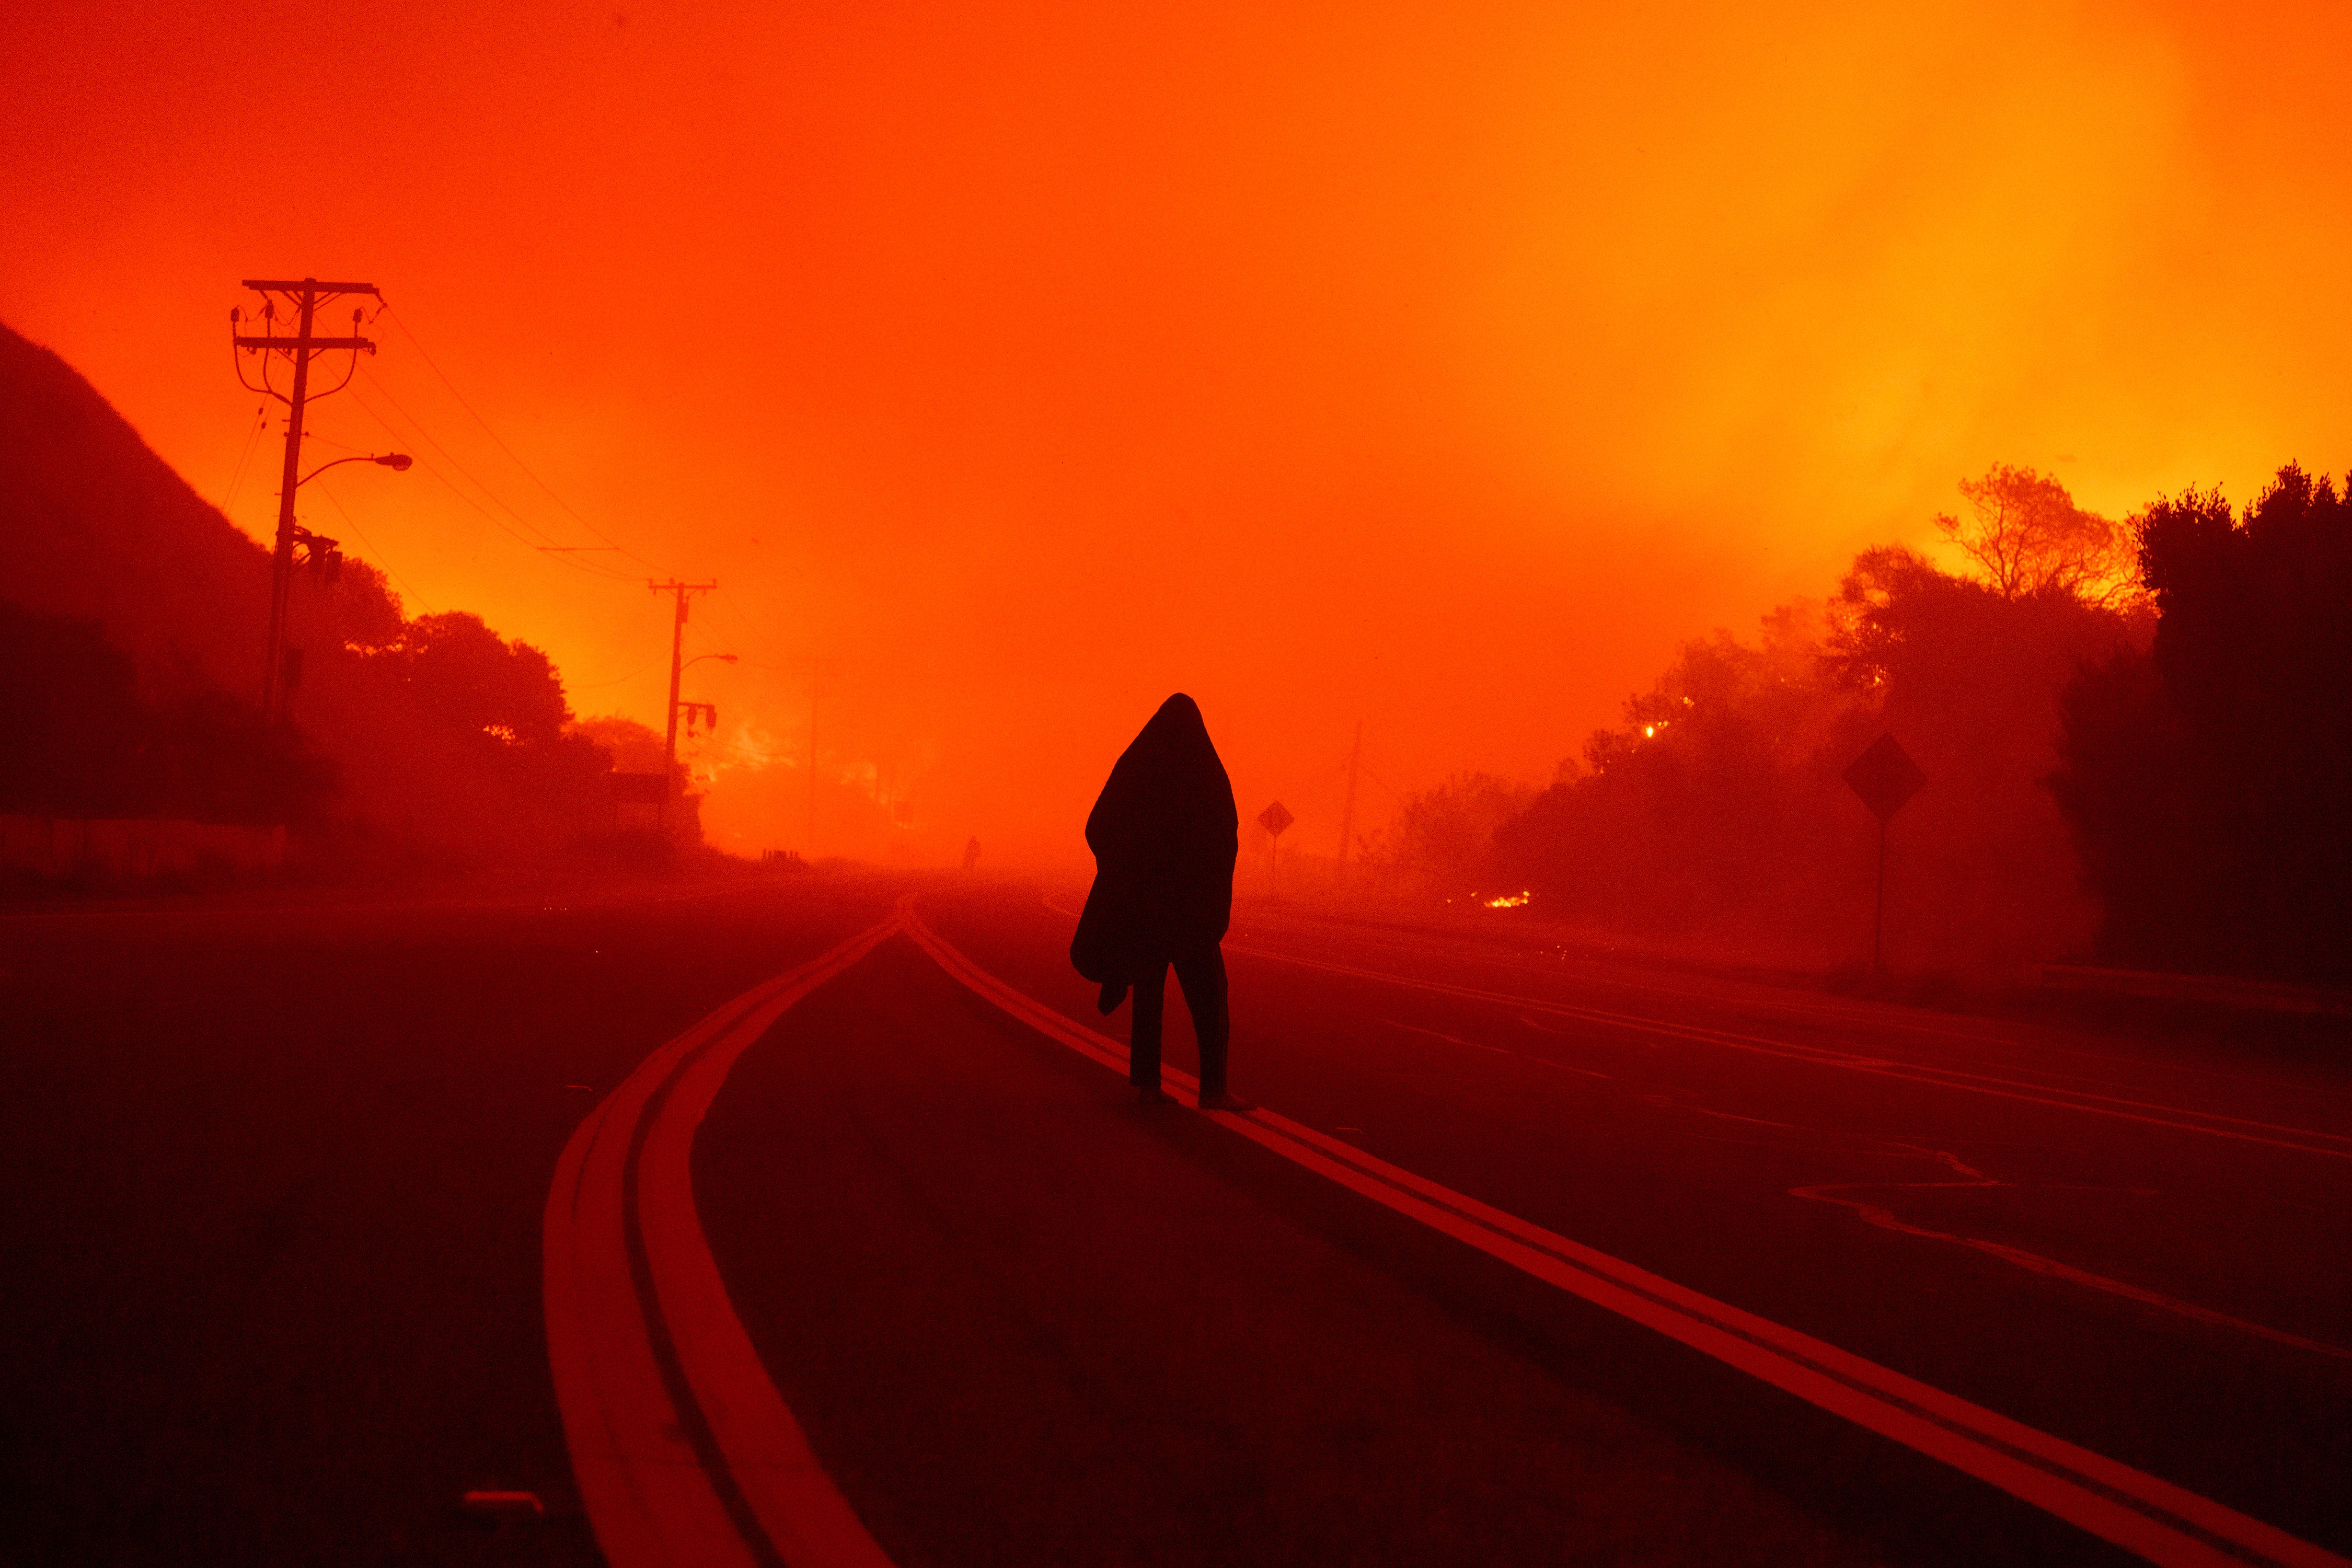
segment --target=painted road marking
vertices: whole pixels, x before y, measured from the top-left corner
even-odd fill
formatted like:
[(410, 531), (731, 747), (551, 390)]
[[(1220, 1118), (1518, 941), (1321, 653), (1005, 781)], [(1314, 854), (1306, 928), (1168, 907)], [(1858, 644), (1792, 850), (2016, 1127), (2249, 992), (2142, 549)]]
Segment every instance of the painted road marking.
[(899, 912), (822, 955), (735, 998), (654, 1053), (580, 1125), (562, 1153), (550, 1195), (543, 1227), (544, 1292), (550, 1361), (573, 1468), (600, 1546), (613, 1568), (888, 1568), (888, 1561), (833, 1484), (759, 1360), (728, 1299), (693, 1206), (689, 1159), (695, 1131), (734, 1061), (792, 1005), (853, 964), (901, 925)]
[(1488, 1045), (1434, 1030), (1393, 1020), (1381, 1019), (1376, 1021), (1388, 1026), (1427, 1036), (1467, 1047), (1496, 1054), (1516, 1056), (1519, 1054), (1504, 1047)]
[[(1717, 1005), (1767, 1008), (1798, 1016), (1886, 1027), (2015, 1048), (2021, 1042), (2005, 1037), (1956, 1031), (1919, 1022), (1887, 1005), (1787, 996), (1731, 996), (1602, 974), (1580, 973), (1489, 952), (1465, 954), (1458, 950), (1446, 953), (1438, 945), (1465, 940), (1433, 932), (1418, 942), (1402, 936), (1381, 937), (1356, 931), (1353, 938), (1360, 943), (1425, 957), (1437, 949), (1438, 956), (1507, 968), (1543, 978), (1573, 980), (1581, 984), (1677, 996)], [(1041, 900), (1045, 908), (1075, 921), (1079, 915), (1047, 892)], [(1640, 962), (1636, 960), (1581, 960), (1586, 963)], [(1238, 951), (1242, 944), (1229, 941), (1227, 946)], [(2074, 1050), (2068, 1054), (2097, 1055)]]
[(1394, 1028), (1424, 1035), (1452, 1043), (1486, 1052), (1503, 1055), (1541, 1066), (1596, 1079), (1613, 1081), (1612, 1075), (1560, 1062), (1538, 1055), (1489, 1045), (1438, 1031), (1390, 1019), (1380, 1019), (1375, 1021)]
[(2352, 1350), (2298, 1335), (2070, 1265), (2052, 1258), (1991, 1239), (1937, 1230), (1903, 1220), (1886, 1206), (1861, 1199), (1832, 1195), (1842, 1193), (1885, 1193), (1961, 1187), (1999, 1187), (2011, 1184), (1989, 1178), (1963, 1164), (1960, 1169), (1978, 1180), (1939, 1184), (1825, 1184), (1787, 1188), (1791, 1196), (1850, 1208), (1866, 1224), (1895, 1233), (1968, 1247), (2035, 1273), (2119, 1297), (2206, 1325), (2242, 1332), (2296, 1349), (2338, 1360), (2352, 1360)]
[[(1793, 1197), (1846, 1206), (1873, 1226), (1922, 1238), (1955, 1244), (2001, 1259), (2026, 1270), (2120, 1297), (2209, 1326), (2240, 1331), (2293, 1348), (2338, 1360), (2352, 1360), (2352, 1351), (2209, 1308), (1998, 1241), (1943, 1232), (1901, 1221), (1884, 1206), (1827, 1194), (1838, 1192), (1909, 1190), (1929, 1185), (2011, 1185), (1988, 1178), (1948, 1154), (1939, 1156), (1976, 1181), (1960, 1184), (1859, 1184), (1811, 1185), (1788, 1188)], [(1391, 1019), (1375, 1019), (1381, 1025), (1482, 1050), (1602, 1079), (1609, 1075)], [(1796, 1131), (1814, 1131), (1789, 1124), (1677, 1103), (1664, 1094), (1644, 1094), (1635, 1098), (1665, 1109)], [(1519, 1022), (1545, 1033), (1556, 1033), (1521, 1014)]]
[[(1458, 985), (1310, 958), (1242, 942), (1227, 941), (1227, 952), (1507, 1006), (1526, 1006), (1560, 1017), (1810, 1061), (1815, 1065), (1873, 1072), (1885, 1076), (2324, 1155), (2352, 1159), (2352, 1135), (2283, 1125), (2069, 1089), (1885, 1059), (1695, 1026), (1671, 1025), (1640, 1016)], [(1887, 1023), (1911, 1031), (1996, 1044), (2015, 1045), (1998, 1037), (1957, 1033), (1858, 1012), (1853, 1021)], [(1589, 983), (1627, 986), (1720, 1003), (1733, 1001), (1661, 986), (1589, 977)], [(1071, 919), (1076, 916), (1048, 894), (1041, 900), (1046, 909)], [(2206, 1074), (2276, 1087), (2298, 1087), (2232, 1074)], [(1793, 1003), (1769, 1004), (1802, 1013), (1810, 1009)], [(2259, 1135), (2263, 1131), (2286, 1134), (2286, 1141)], [(2108, 1060), (2119, 1059), (2090, 1052), (2068, 1051)], [(2164, 1112), (2162, 1117), (2137, 1114), (2140, 1110)]]
[[(1570, 1240), (1380, 1160), (1351, 1145), (1260, 1108), (1246, 1113), (1213, 1112), (1212, 1118), (1283, 1157), (1568, 1291), (1972, 1476), (2165, 1568), (2221, 1568), (2252, 1563), (2293, 1568), (2352, 1568), (2346, 1559), (2226, 1506)], [(908, 900), (899, 910), (908, 934), (951, 975), (1011, 1015), (1107, 1067), (1125, 1072), (1126, 1049), (980, 969), (925, 925)]]
[(1226, 951), (1297, 966), (1555, 1016), (1963, 1091), (2029, 1102), (2339, 1159), (2352, 1159), (2352, 1136), (1948, 1068), (1937, 1068), (1693, 1026), (1686, 1026), (1511, 994), (1493, 992), (1315, 959), (1231, 942)]

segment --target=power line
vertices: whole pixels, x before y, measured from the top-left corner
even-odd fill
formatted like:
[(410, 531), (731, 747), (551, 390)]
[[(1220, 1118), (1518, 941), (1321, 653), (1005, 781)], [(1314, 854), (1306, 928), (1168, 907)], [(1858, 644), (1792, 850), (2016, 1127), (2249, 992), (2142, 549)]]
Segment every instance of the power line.
[[(277, 719), (299, 671), (299, 652), (285, 647), (294, 556), (298, 543), (307, 543), (314, 563), (321, 562), (320, 542), (305, 535), (295, 521), (296, 491), (300, 482), (299, 454), (306, 405), (312, 396), (327, 396), (349, 384), (362, 352), (373, 353), (375, 345), (357, 332), (362, 312), (352, 311), (352, 332), (341, 338), (315, 333), (318, 310), (336, 299), (352, 295), (376, 295), (374, 285), (362, 282), (324, 282), (309, 277), (301, 279), (246, 279), (242, 286), (263, 295), (262, 333), (240, 333), (241, 310), (230, 310), (232, 362), (243, 387), (286, 402), (289, 411), (281, 489), (272, 563), (272, 590), (261, 705), (266, 718)], [(308, 384), (312, 363), (329, 353), (347, 351), (351, 353), (350, 369), (338, 385), (314, 392)], [(279, 394), (270, 381), (271, 355), (284, 354), (290, 362), (293, 379), (289, 393)], [(298, 327), (293, 334), (275, 333), (276, 296), (283, 296), (297, 312)], [(260, 354), (260, 385), (247, 383), (242, 354)]]
[[(536, 542), (507, 521), (491, 512), (478, 500), (459, 487), (432, 463), (419, 459), (416, 465), (433, 477), (460, 500), (479, 513), (495, 527), (528, 548), (537, 550)], [(408, 443), (411, 433), (404, 433), (360, 396), (354, 400), (397, 440)]]
[(365, 449), (327, 436), (314, 427), (306, 430), (306, 441), (320, 443), (348, 452), (362, 452)]
[[(431, 462), (418, 463), (451, 493), (480, 514), (494, 526), (536, 553), (543, 550), (541, 542), (519, 531), (463, 489)], [(386, 396), (414, 426), (414, 434), (442, 455), (444, 459), (527, 527), (532, 526), (470, 474), (387, 393)], [(609, 571), (563, 556), (555, 557), (580, 571), (608, 581), (635, 583), (637, 579), (629, 574)], [(394, 438), (405, 441), (409, 437), (363, 397), (354, 393), (354, 401)], [(369, 382), (382, 390), (371, 375)]]
[(540, 536), (541, 542), (552, 537), (500, 497), (450, 453), (380, 380), (370, 374), (366, 377), (370, 386), (409, 423), (417, 436), (433, 447), (447, 464), (530, 532)]
[(385, 554), (373, 544), (331, 489), (323, 489), (321, 492), (342, 518), (354, 535), (374, 554), (385, 572), (400, 588), (428, 613), (437, 613), (436, 607), (417, 592), (395, 570)]
[[(548, 533), (496, 492), (457, 458), (383, 384), (371, 374), (366, 376), (370, 386), (408, 423), (415, 437), (432, 447), (446, 464), (527, 531), (521, 532), (497, 519), (470, 497), (465, 498), (506, 531), (534, 550), (543, 549)], [(362, 397), (356, 401), (395, 438), (407, 438), (378, 410)], [(457, 487), (436, 471), (436, 476), (455, 491)], [(624, 574), (619, 580), (635, 581), (634, 576)]]
[(225, 516), (230, 511), (240, 490), (251, 457), (267, 425), (267, 403), (257, 406), (255, 422), (250, 427), (232, 473), (232, 478), (225, 497), (220, 505), (220, 510)]
[(576, 690), (598, 689), (625, 683), (636, 679), (653, 668), (663, 661), (657, 657), (624, 676), (596, 682), (575, 682), (570, 684), (570, 689)]
[(606, 546), (627, 555), (648, 570), (657, 572), (663, 569), (618, 543), (564, 500), (512, 449), (457, 388), (405, 321), (404, 317), (387, 303), (383, 306), (443, 384), (507, 456), (563, 510), (588, 530)]

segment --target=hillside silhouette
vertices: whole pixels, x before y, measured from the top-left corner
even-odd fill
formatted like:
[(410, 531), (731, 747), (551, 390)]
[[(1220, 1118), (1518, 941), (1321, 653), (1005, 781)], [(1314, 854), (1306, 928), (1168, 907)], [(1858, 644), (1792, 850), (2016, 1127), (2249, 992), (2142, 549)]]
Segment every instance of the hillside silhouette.
[(611, 752), (573, 723), (557, 669), (541, 651), (458, 611), (409, 618), (382, 572), (352, 559), (332, 580), (298, 573), (289, 610), (289, 645), (303, 651), (289, 730), (265, 724), (257, 708), (269, 584), (269, 554), (194, 492), (87, 381), (54, 353), (0, 324), (0, 811), (86, 816), (162, 816), (296, 826), (311, 853), (332, 858), (508, 859), (575, 846), (612, 831)]
[(258, 686), (268, 590), (268, 554), (196, 494), (83, 377), (55, 354), (0, 323), (0, 597), (39, 614), (95, 621), (111, 645), (129, 656), (150, 688), (199, 685), (236, 692)]

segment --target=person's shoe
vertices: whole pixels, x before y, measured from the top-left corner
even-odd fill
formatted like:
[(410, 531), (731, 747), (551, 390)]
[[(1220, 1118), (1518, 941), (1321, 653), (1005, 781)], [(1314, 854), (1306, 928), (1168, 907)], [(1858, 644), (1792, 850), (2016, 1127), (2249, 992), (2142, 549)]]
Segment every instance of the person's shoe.
[(1161, 1087), (1155, 1086), (1137, 1086), (1139, 1103), (1147, 1106), (1172, 1103), (1171, 1099)]
[(1244, 1100), (1225, 1089), (1202, 1094), (1197, 1102), (1199, 1109), (1205, 1111), (1220, 1111), (1236, 1113), (1245, 1113), (1255, 1109), (1254, 1103)]
[(1114, 982), (1102, 984), (1097, 999), (1098, 1012), (1107, 1016), (1115, 1010), (1124, 999), (1129, 987), (1127, 984)]

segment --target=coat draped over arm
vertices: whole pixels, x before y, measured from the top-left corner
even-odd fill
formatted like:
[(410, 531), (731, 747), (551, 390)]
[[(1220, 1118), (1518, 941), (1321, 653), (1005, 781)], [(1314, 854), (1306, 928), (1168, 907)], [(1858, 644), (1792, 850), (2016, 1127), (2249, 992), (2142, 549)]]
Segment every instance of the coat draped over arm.
[(1105, 986), (1131, 984), (1175, 955), (1218, 943), (1230, 924), (1233, 876), (1238, 850), (1238, 817), (1230, 782), (1194, 701), (1180, 692), (1166, 700), (1118, 759), (1087, 822), (1085, 837), (1097, 860), (1097, 871), (1071, 949), (1071, 962), (1083, 977)]

